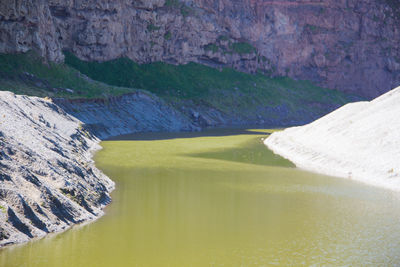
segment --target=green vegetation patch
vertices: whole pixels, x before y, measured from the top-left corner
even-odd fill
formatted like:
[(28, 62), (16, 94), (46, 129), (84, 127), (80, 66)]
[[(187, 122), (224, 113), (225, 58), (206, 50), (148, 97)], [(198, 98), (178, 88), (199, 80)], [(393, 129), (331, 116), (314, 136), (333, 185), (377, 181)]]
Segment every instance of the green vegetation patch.
[(274, 106), (284, 105), (292, 110), (296, 110), (301, 106), (323, 109), (323, 104), (336, 105), (341, 105), (355, 99), (354, 96), (350, 96), (338, 91), (318, 87), (307, 81), (297, 81), (284, 77), (272, 78), (260, 73), (256, 74), (251, 74), (239, 72), (231, 68), (224, 68), (220, 70), (195, 63), (191, 63), (184, 65), (173, 65), (160, 62), (140, 65), (126, 58), (122, 58), (102, 63), (94, 62), (83, 62), (71, 54), (66, 54), (66, 63), (72, 67), (92, 78), (111, 85), (144, 89), (156, 94), (170, 102), (179, 104), (182, 99), (188, 100), (217, 108), (225, 112), (235, 111), (249, 114), (254, 113), (256, 107), (265, 106)]
[(73, 98), (104, 98), (133, 92), (142, 89), (152, 92), (178, 108), (187, 105), (191, 107), (212, 107), (228, 114), (238, 114), (250, 117), (265, 112), (265, 108), (270, 108), (280, 114), (286, 112), (296, 112), (300, 109), (312, 112), (317, 111), (321, 113), (325, 112), (327, 106), (339, 106), (351, 101), (361, 99), (338, 91), (318, 87), (307, 81), (298, 81), (285, 77), (278, 77), (272, 78), (260, 73), (254, 74), (239, 72), (231, 68), (216, 69), (195, 63), (191, 63), (184, 65), (174, 65), (161, 62), (146, 64), (138, 64), (126, 58), (121, 58), (105, 62), (87, 62), (79, 59), (71, 53), (66, 53), (65, 64), (45, 63), (34, 52), (25, 54), (0, 54), (0, 90), (6, 90), (21, 94), (41, 96)]
[(220, 88), (224, 82), (227, 82), (224, 77), (220, 77), (220, 72), (215, 69), (198, 64), (192, 63), (185, 65), (173, 65), (161, 62), (140, 65), (126, 58), (121, 58), (101, 63), (97, 62), (86, 62), (81, 60), (69, 53), (66, 53), (66, 58), (65, 62), (71, 67), (76, 69), (93, 79), (112, 85), (123, 87), (140, 88), (155, 93), (160, 96), (173, 96), (187, 98), (198, 97), (206, 95), (213, 84), (218, 83)]
[(0, 205), (0, 211), (4, 213), (6, 213), (6, 208), (5, 207)]
[(217, 40), (218, 41), (229, 41), (229, 37), (225, 35), (220, 35)]
[(170, 40), (172, 37), (172, 35), (170, 31), (169, 31), (165, 33), (164, 38), (166, 40)]
[(193, 11), (191, 8), (185, 5), (182, 5), (180, 9), (181, 15), (184, 17), (186, 17), (190, 15)]
[(327, 28), (314, 25), (308, 24), (306, 24), (304, 28), (305, 30), (305, 31), (309, 32), (313, 34), (317, 34), (328, 33), (330, 30)]
[(176, 8), (180, 7), (181, 3), (180, 4), (179, 0), (166, 0), (165, 5), (167, 7)]
[(166, 0), (165, 5), (166, 8), (172, 9), (179, 10), (180, 14), (184, 17), (185, 17), (193, 13), (195, 11), (184, 3), (179, 1), (180, 0)]
[(156, 31), (160, 29), (160, 27), (158, 26), (153, 25), (155, 24), (148, 24), (147, 26), (147, 30), (150, 32)]
[(247, 54), (254, 53), (257, 51), (255, 47), (248, 43), (244, 42), (237, 42), (239, 43), (234, 43), (230, 44), (230, 49), (234, 52), (238, 54)]
[(212, 43), (213, 44), (209, 44), (204, 47), (205, 51), (213, 51), (211, 52), (215, 53), (219, 51), (219, 48), (216, 44)]
[(76, 70), (65, 64), (45, 63), (40, 56), (33, 52), (23, 54), (0, 54), (0, 90), (4, 90), (11, 91), (18, 94), (22, 94), (39, 96), (77, 98), (100, 98), (125, 94), (134, 91), (133, 89), (110, 86), (90, 79)]

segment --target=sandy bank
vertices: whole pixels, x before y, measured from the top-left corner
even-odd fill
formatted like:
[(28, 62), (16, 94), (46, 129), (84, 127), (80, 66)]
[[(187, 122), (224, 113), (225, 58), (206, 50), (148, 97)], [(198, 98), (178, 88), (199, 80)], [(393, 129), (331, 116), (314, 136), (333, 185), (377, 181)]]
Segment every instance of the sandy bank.
[(288, 128), (283, 131), (274, 133), (263, 142), (276, 153), (290, 160), (300, 168), (324, 174), (357, 180), (368, 184), (398, 191), (400, 191), (400, 86), (370, 102), (360, 102), (349, 104), (305, 126)]

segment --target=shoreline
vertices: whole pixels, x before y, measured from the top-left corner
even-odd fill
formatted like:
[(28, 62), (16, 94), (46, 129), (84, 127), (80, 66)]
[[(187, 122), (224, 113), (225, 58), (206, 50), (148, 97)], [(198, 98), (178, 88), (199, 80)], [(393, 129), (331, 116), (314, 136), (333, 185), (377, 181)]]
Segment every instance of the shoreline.
[(329, 114), (309, 124), (303, 126), (288, 128), (280, 132), (274, 133), (264, 140), (264, 144), (275, 153), (293, 162), (297, 167), (305, 170), (327, 175), (354, 180), (367, 184), (395, 191), (400, 191), (400, 162), (396, 159), (400, 152), (400, 144), (398, 140), (400, 125), (399, 113), (400, 109), (397, 104), (400, 99), (400, 87), (399, 87), (369, 102), (359, 102), (348, 104)]
[[(111, 180), (96, 167), (93, 158), (96, 152), (101, 149), (100, 142), (113, 137), (128, 134), (150, 132), (183, 132), (200, 130), (192, 120), (156, 98), (141, 94), (135, 94), (124, 96), (108, 105), (94, 101), (71, 103), (74, 101), (65, 101), (17, 95), (10, 92), (0, 91), (0, 144), (5, 144), (5, 154), (0, 154), (0, 223), (0, 248), (22, 243), (45, 237), (50, 233), (59, 233), (69, 229), (73, 226), (93, 222), (104, 215), (103, 209), (111, 200), (109, 194), (115, 187), (115, 183)], [(303, 169), (320, 172), (319, 168), (303, 164), (299, 159), (293, 159), (289, 148), (286, 152), (283, 143), (275, 146), (272, 141), (269, 148), (287, 158)], [(275, 133), (265, 140), (266, 144), (282, 133), (305, 127), (301, 126)], [(331, 170), (327, 170), (324, 174), (332, 175)], [(333, 175), (345, 175), (345, 173), (338, 173)], [(355, 171), (352, 175), (357, 178)], [(235, 128), (242, 128), (238, 124)], [(356, 105), (350, 104), (344, 107)], [(293, 143), (286, 146), (291, 147)]]
[(44, 98), (21, 96), (1, 91), (0, 96), (0, 144), (2, 148), (0, 155), (0, 249), (42, 238), (50, 234), (63, 232), (76, 225), (93, 222), (104, 215), (103, 209), (112, 201), (109, 194), (115, 187), (115, 183), (96, 167), (93, 157), (97, 151), (101, 149), (100, 139), (85, 130), (81, 121), (69, 115), (50, 100)]
[(43, 238), (52, 233), (61, 233), (75, 226), (93, 222), (104, 215), (103, 209), (112, 201), (109, 194), (115, 187), (115, 183), (97, 168), (93, 159), (96, 152), (101, 149), (100, 142), (116, 136), (149, 132), (195, 132), (200, 130), (191, 120), (156, 98), (139, 93), (123, 96), (107, 105), (92, 100), (75, 102), (67, 100), (53, 99), (20, 95), (5, 91), (0, 91), (0, 144), (5, 152), (0, 154), (0, 249)]

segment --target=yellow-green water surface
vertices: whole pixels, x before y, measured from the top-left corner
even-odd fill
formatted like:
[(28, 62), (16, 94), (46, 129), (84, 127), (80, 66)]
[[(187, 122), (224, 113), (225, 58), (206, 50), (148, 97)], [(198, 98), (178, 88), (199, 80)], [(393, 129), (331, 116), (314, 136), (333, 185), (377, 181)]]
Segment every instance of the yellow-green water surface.
[(0, 251), (0, 266), (38, 266), (43, 267), (72, 266), (116, 266), (275, 266), (325, 265), (332, 266), (400, 266), (400, 200), (398, 194), (342, 179), (328, 177), (298, 170), (289, 162), (273, 154), (261, 142), (264, 132), (243, 132), (235, 135), (211, 136), (197, 137), (191, 134), (173, 136), (158, 134), (121, 138), (126, 140), (106, 141), (101, 144), (105, 148), (95, 156), (97, 165), (118, 184), (112, 195), (114, 201), (106, 210), (106, 215), (94, 223), (76, 227), (69, 231), (20, 246), (11, 247)]

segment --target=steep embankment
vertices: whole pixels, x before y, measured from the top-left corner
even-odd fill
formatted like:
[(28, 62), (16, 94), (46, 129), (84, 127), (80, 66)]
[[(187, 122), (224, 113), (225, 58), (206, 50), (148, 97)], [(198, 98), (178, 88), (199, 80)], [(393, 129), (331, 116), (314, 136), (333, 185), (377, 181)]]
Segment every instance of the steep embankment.
[(324, 87), (362, 94), (366, 97), (375, 97), (398, 85), (400, 81), (400, 34), (398, 23), (400, 3), (392, 0), (355, 0), (349, 1), (321, 0), (235, 0), (120, 0), (112, 1), (106, 0), (66, 1), (1, 0), (0, 5), (0, 53), (25, 52), (32, 49), (39, 51), (42, 56), (50, 60), (59, 62), (63, 60), (63, 50), (69, 50), (82, 59), (93, 61), (105, 61), (126, 56), (139, 64), (159, 61), (181, 64), (195, 62), (217, 67), (228, 66), (247, 72), (259, 71), (277, 76), (288, 76), (295, 79), (310, 80)]
[(8, 92), (0, 92), (0, 243), (0, 247), (9, 244), (24, 242), (36, 237), (41, 237), (48, 233), (62, 231), (77, 223), (96, 219), (103, 214), (102, 207), (110, 202), (109, 192), (113, 189), (114, 183), (96, 168), (91, 158), (94, 151), (99, 148), (98, 139), (83, 129), (80, 121), (67, 114), (51, 101), (35, 97), (18, 96)]
[(361, 102), (349, 104), (310, 124), (299, 127), (289, 128), (281, 132), (274, 133), (265, 140), (265, 144), (272, 150), (295, 163), (298, 167), (325, 174), (343, 177), (394, 190), (400, 190), (400, 162), (399, 158), (400, 150), (399, 132), (400, 126), (400, 87), (399, 87), (370, 102)]
[(200, 130), (200, 128), (194, 125), (191, 120), (157, 97), (148, 93), (142, 92), (136, 92), (130, 94), (112, 98), (102, 99), (79, 99), (75, 100), (61, 99), (54, 99), (54, 102), (69, 114), (77, 118), (85, 124), (85, 128), (98, 137), (103, 139), (108, 137), (138, 132), (181, 131), (191, 131)]

